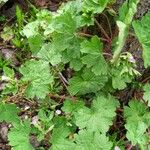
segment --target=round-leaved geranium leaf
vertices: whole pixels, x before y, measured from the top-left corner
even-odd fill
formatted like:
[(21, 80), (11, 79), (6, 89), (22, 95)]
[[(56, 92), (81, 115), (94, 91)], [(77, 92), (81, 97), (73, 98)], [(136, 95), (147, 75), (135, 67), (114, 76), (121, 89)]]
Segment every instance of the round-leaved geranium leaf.
[(27, 121), (25, 121), (25, 122), (16, 128), (11, 128), (10, 132), (9, 130), (8, 136), (9, 144), (12, 146), (13, 150), (34, 150), (32, 146), (29, 141), (29, 135), (31, 130), (30, 127), (30, 123)]
[(108, 137), (107, 137), (103, 134), (98, 133), (100, 132), (91, 132), (87, 130), (81, 130), (75, 137), (75, 144), (76, 142), (75, 150), (111, 150), (113, 145), (113, 143), (109, 141)]
[(75, 124), (81, 129), (86, 128), (91, 131), (98, 131), (102, 133), (103, 133), (107, 132), (109, 128), (112, 124), (112, 122), (116, 114), (115, 112), (117, 105), (118, 107), (118, 102), (114, 98), (110, 96), (106, 97), (102, 96), (100, 96), (93, 100), (93, 105), (92, 103), (91, 109), (87, 107), (83, 107), (74, 114), (75, 116)]
[(143, 97), (145, 101), (148, 101), (148, 105), (150, 108), (150, 84), (146, 84), (143, 89), (144, 89), (144, 93)]
[(149, 67), (150, 65), (150, 41), (149, 43), (150, 35), (150, 13), (147, 13), (140, 21), (138, 20), (133, 22), (133, 27), (135, 31), (136, 35), (137, 36), (139, 41), (141, 44), (143, 49), (143, 53), (144, 65), (145, 67)]
[(3, 121), (9, 122), (7, 123), (13, 123), (11, 124), (15, 127), (19, 125), (17, 124), (20, 124), (20, 120), (18, 116), (19, 110), (16, 105), (12, 104), (5, 104), (1, 103), (0, 106), (0, 119), (1, 123)]
[(89, 69), (85, 69), (82, 73), (74, 76), (74, 77), (69, 80), (69, 85), (68, 89), (71, 94), (74, 95), (78, 94), (79, 95), (89, 93), (96, 92), (103, 88), (108, 79), (107, 76), (97, 76)]
[(139, 144), (141, 145), (145, 145), (147, 141), (147, 135), (145, 134), (146, 130), (150, 125), (150, 112), (148, 111), (148, 107), (146, 106), (142, 103), (138, 101), (132, 100), (134, 101), (130, 101), (129, 106), (130, 107), (125, 106), (124, 117), (125, 115), (126, 121), (125, 127), (127, 130), (126, 138), (127, 137), (129, 141), (131, 141), (133, 145)]
[(20, 69), (21, 74), (23, 74), (22, 80), (28, 82), (30, 82), (27, 88), (25, 93), (27, 97), (32, 98), (36, 97), (35, 96), (39, 98), (45, 98), (46, 94), (48, 94), (50, 90), (49, 87), (53, 82), (53, 77), (50, 72), (50, 70), (49, 63), (44, 61), (30, 60), (31, 61), (27, 61)]
[(82, 61), (84, 65), (85, 63), (89, 69), (91, 67), (92, 72), (96, 75), (107, 74), (107, 71), (108, 67), (106, 62), (103, 56), (102, 52), (103, 46), (102, 42), (100, 42), (100, 40), (97, 36), (93, 36), (90, 41), (86, 40), (84, 40), (81, 44), (81, 52), (85, 54), (87, 54), (82, 57)]

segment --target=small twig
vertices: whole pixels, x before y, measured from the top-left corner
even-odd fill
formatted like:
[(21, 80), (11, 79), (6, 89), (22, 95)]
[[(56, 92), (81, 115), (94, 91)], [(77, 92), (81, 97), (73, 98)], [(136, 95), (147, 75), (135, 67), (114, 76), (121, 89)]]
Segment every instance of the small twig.
[(112, 55), (108, 53), (104, 53), (102, 54), (108, 56), (112, 57)]
[(140, 83), (144, 83), (147, 82), (150, 78), (150, 76), (146, 78)]
[(103, 28), (95, 18), (94, 20), (95, 22), (101, 31), (109, 42), (111, 42), (111, 39), (110, 38)]
[(106, 18), (109, 28), (111, 38), (112, 40), (112, 31), (110, 22), (106, 14), (104, 13), (101, 14)]
[(76, 97), (69, 96), (61, 95), (60, 95), (49, 93), (48, 95), (49, 97), (63, 100), (68, 99), (75, 101), (76, 99)]
[(130, 145), (127, 149), (127, 150), (131, 150), (133, 146), (132, 145), (131, 143)]
[(60, 77), (63, 79), (66, 84), (69, 84), (67, 80), (60, 71), (59, 73)]
[(68, 82), (62, 74), (63, 73), (59, 72), (59, 76), (62, 82), (66, 89), (67, 89)]
[(7, 22), (2, 26), (4, 27), (16, 17), (14, 14), (8, 21), (7, 19)]
[(78, 32), (77, 34), (78, 36), (87, 37), (92, 37), (93, 35), (81, 32)]
[[(76, 34), (79, 36), (86, 37), (90, 37), (90, 38), (95, 35), (91, 35), (86, 33), (80, 33), (82, 32)], [(101, 37), (99, 38), (103, 41), (109, 42), (107, 39)]]

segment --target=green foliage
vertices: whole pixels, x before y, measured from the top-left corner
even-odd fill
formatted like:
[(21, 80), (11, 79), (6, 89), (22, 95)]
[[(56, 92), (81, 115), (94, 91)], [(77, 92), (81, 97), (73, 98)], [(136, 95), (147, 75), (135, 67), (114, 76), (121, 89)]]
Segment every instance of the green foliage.
[(14, 36), (13, 31), (11, 27), (5, 26), (7, 27), (4, 27), (3, 31), (0, 36), (4, 41), (10, 41), (13, 37)]
[(95, 13), (100, 13), (104, 10), (107, 5), (107, 3), (110, 1), (108, 0), (84, 0), (83, 3), (83, 11), (86, 13), (90, 13), (88, 12)]
[(30, 123), (27, 121), (26, 121), (22, 124), (21, 124), (16, 128), (11, 128), (11, 130), (9, 132), (8, 137), (9, 143), (12, 147), (15, 150), (22, 150), (20, 149), (29, 150), (33, 150), (33, 148), (30, 143), (29, 140), (30, 128)]
[[(149, 84), (143, 85), (144, 94), (143, 99), (144, 103), (138, 100), (132, 100), (121, 109), (119, 105), (120, 93), (130, 88), (135, 87), (136, 77), (141, 75), (136, 69), (136, 61), (131, 53), (126, 51), (122, 52), (132, 23), (133, 17), (136, 12), (139, 0), (133, 0), (125, 1), (119, 11), (119, 15), (113, 20), (118, 27), (118, 36), (115, 37), (116, 41), (115, 46), (112, 44), (114, 36), (109, 39), (105, 39), (112, 31), (108, 33), (102, 29), (103, 24), (94, 23), (96, 18), (103, 18), (102, 15), (109, 21), (109, 16), (106, 11), (110, 12), (111, 6), (115, 0), (73, 0), (62, 4), (56, 12), (51, 12), (45, 9), (39, 10), (33, 7), (34, 11), (29, 20), (18, 6), (16, 8), (16, 21), (18, 29), (13, 30), (9, 27), (5, 27), (1, 35), (5, 42), (11, 41), (14, 36), (13, 42), (18, 48), (24, 48), (20, 50), (21, 55), (27, 56), (21, 63), (19, 69), (16, 65), (13, 69), (8, 63), (0, 59), (0, 72), (2, 75), (1, 80), (5, 85), (1, 92), (1, 99), (7, 102), (12, 95), (18, 105), (18, 98), (30, 100), (30, 102), (35, 100), (38, 106), (29, 117), (32, 117), (32, 121), (28, 120), (21, 120), (19, 117), (19, 109), (14, 104), (0, 103), (0, 122), (4, 121), (12, 124), (8, 134), (8, 140), (13, 150), (34, 150), (29, 141), (31, 133), (35, 135), (39, 141), (47, 140), (51, 150), (88, 150), (106, 150), (117, 149), (118, 144), (125, 148), (130, 141), (133, 146), (141, 147), (140, 149), (145, 150), (148, 146), (149, 139), (148, 132), (150, 125), (150, 114), (149, 109), (150, 103)], [(149, 22), (150, 14), (148, 13), (139, 21), (134, 21), (133, 26), (136, 34), (143, 47), (143, 55), (145, 67), (149, 67)], [(122, 114), (120, 116), (120, 110), (124, 113), (122, 120), (126, 123), (121, 125), (121, 129), (123, 125), (128, 133), (119, 139), (122, 132), (118, 134), (118, 120)], [(95, 29), (95, 25), (98, 25), (100, 29), (100, 34)], [(110, 49), (113, 47), (112, 55)], [(121, 105), (125, 103), (121, 101)]]
[(4, 95), (11, 93), (14, 95), (17, 93), (18, 89), (18, 84), (16, 79), (15, 78), (15, 74), (14, 70), (6, 66), (4, 66), (3, 69), (3, 75), (1, 79), (2, 82), (7, 82), (5, 85), (5, 86), (2, 93)]
[(128, 0), (130, 1), (125, 1), (121, 8), (120, 7), (119, 14), (119, 20), (123, 22), (127, 25), (131, 24), (133, 17), (137, 10), (137, 5), (139, 2), (139, 0)]
[(105, 149), (110, 150), (112, 149), (112, 145), (113, 145), (105, 135), (101, 134), (98, 133), (100, 132), (96, 132), (94, 133), (90, 131), (82, 130), (77, 134), (79, 135), (75, 135), (76, 143), (75, 150), (88, 150), (86, 149), (93, 150), (103, 150)]
[(133, 69), (136, 67), (135, 60), (131, 54), (127, 52), (128, 53), (121, 54), (119, 59), (118, 60), (116, 64), (116, 67), (113, 67), (111, 71), (112, 77), (112, 85), (114, 89), (120, 89), (118, 90), (124, 89), (127, 85), (127, 83), (131, 83), (132, 79), (136, 76), (139, 76), (140, 74), (137, 70)]
[(148, 107), (143, 104), (142, 103), (135, 100), (134, 100), (130, 102), (129, 103), (129, 107), (125, 106), (125, 110), (124, 114), (126, 119), (126, 123), (125, 128), (127, 129), (127, 133), (126, 135), (129, 140), (130, 141), (131, 141), (133, 145), (140, 144), (141, 147), (145, 147), (143, 146), (146, 145), (148, 141), (148, 136), (144, 133), (146, 133), (146, 129), (150, 126), (150, 112), (148, 111)]
[(23, 26), (24, 16), (22, 11), (17, 4), (16, 9), (16, 16), (19, 30), (20, 31)]
[(103, 45), (100, 41), (98, 37), (96, 36), (95, 36), (91, 38), (91, 41), (86, 41), (86, 40), (81, 43), (81, 52), (86, 55), (83, 56), (82, 59), (83, 64), (86, 64), (88, 69), (90, 66), (92, 71), (95, 75), (100, 75), (105, 74), (106, 76), (107, 72), (107, 68), (108, 70), (107, 64), (104, 58), (102, 53)]
[(34, 36), (35, 36), (39, 33), (38, 31), (42, 30), (40, 29), (45, 29), (51, 21), (51, 13), (47, 10), (43, 10), (39, 11), (36, 15), (37, 19), (34, 21), (27, 24), (23, 29), (21, 33), (27, 37), (28, 38)]
[(132, 24), (134, 29), (139, 41), (142, 45), (143, 49), (143, 53), (144, 65), (146, 68), (150, 66), (150, 57), (149, 59), (150, 53), (149, 49), (150, 45), (149, 43), (150, 35), (149, 36), (150, 28), (150, 13), (147, 13), (139, 22), (138, 20), (133, 22), (133, 24)]
[(80, 129), (86, 128), (90, 131), (98, 131), (102, 133), (103, 133), (107, 132), (110, 126), (111, 124), (112, 126), (112, 121), (115, 116), (115, 112), (117, 105), (118, 107), (118, 102), (113, 98), (111, 96), (107, 97), (102, 96), (98, 97), (94, 100), (93, 99), (93, 103), (90, 109), (86, 107), (84, 107), (78, 110), (75, 115), (75, 122)]
[(39, 51), (41, 48), (44, 41), (43, 37), (41, 36), (43, 35), (38, 34), (36, 35), (28, 38), (28, 40), (29, 46), (33, 55), (36, 55)]
[(117, 42), (116, 40), (116, 45), (114, 51), (113, 60), (112, 58), (112, 63), (116, 63), (118, 59), (125, 44), (126, 40), (129, 30), (130, 24), (132, 23), (133, 17), (137, 10), (137, 7), (139, 0), (128, 0), (130, 1), (125, 1), (121, 8), (120, 9), (119, 14), (119, 18), (117, 22), (117, 26), (119, 27), (119, 34)]
[(47, 43), (49, 44), (44, 44), (41, 49), (37, 54), (37, 57), (52, 64), (52, 65), (56, 65), (60, 63), (61, 61), (61, 57), (62, 57), (60, 53), (57, 51), (56, 52), (55, 45), (52, 43)]
[(82, 71), (84, 72), (79, 73), (75, 76), (69, 80), (69, 85), (68, 89), (71, 94), (74, 95), (79, 94), (79, 95), (88, 93), (97, 92), (104, 87), (104, 86), (108, 79), (106, 76), (95, 76), (93, 72), (89, 69), (85, 69), (85, 70)]
[(18, 116), (19, 109), (17, 108), (16, 107), (14, 104), (9, 104), (1, 103), (0, 106), (0, 120), (1, 122), (4, 121), (11, 123), (13, 123), (11, 124), (15, 127), (17, 127), (20, 121), (19, 117)]
[(30, 98), (34, 98), (36, 95), (39, 98), (45, 98), (46, 94), (48, 94), (50, 89), (50, 85), (52, 86), (53, 81), (53, 77), (51, 73), (50, 72), (50, 68), (48, 63), (43, 61), (29, 60), (31, 61), (27, 61), (20, 69), (20, 71), (23, 75), (22, 81), (30, 82), (26, 90), (26, 96)]
[(148, 106), (150, 106), (150, 84), (146, 84), (146, 86), (145, 84), (143, 88), (144, 90), (144, 95), (143, 96), (144, 100), (148, 102)]

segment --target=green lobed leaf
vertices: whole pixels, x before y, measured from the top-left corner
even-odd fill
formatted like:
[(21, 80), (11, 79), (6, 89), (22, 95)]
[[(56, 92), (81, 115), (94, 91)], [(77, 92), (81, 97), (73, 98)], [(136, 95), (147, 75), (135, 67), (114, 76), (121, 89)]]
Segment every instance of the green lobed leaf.
[(68, 88), (69, 92), (73, 95), (77, 95), (75, 94), (81, 95), (83, 94), (96, 92), (103, 88), (108, 79), (106, 76), (95, 76), (95, 75), (90, 69), (86, 69), (80, 74), (76, 75), (72, 78), (69, 81), (69, 86)]
[[(75, 59), (80, 59), (80, 39), (76, 36), (76, 32), (78, 24), (78, 19), (68, 11), (63, 12), (65, 13), (54, 15), (54, 17), (52, 23), (48, 26), (44, 33), (45, 35), (49, 35), (52, 37), (52, 41), (51, 41), (53, 49), (55, 49), (51, 51), (53, 52), (58, 56), (56, 60), (59, 59), (60, 62), (60, 58), (60, 57), (62, 57), (62, 61), (61, 62), (66, 63), (70, 62), (71, 69), (72, 68), (76, 70), (80, 70), (82, 66), (82, 64), (78, 65), (75, 63)], [(54, 56), (54, 53), (51, 57), (52, 60)], [(60, 52), (62, 53), (62, 56), (60, 56), (59, 51)], [(61, 21), (61, 25), (60, 23)]]
[(100, 40), (97, 36), (93, 36), (95, 37), (92, 37), (90, 41), (86, 40), (84, 40), (81, 44), (81, 52), (85, 54), (87, 54), (82, 57), (82, 60), (83, 64), (86, 64), (88, 68), (91, 67), (93, 72), (94, 72), (95, 75), (107, 74), (107, 71), (108, 67), (106, 62), (104, 58), (102, 53), (103, 47), (102, 41), (101, 43)]
[(150, 112), (148, 111), (148, 107), (146, 106), (142, 103), (138, 101), (134, 100), (133, 100), (129, 102), (129, 107), (125, 106), (124, 109), (124, 115), (126, 119), (126, 122), (125, 127), (127, 130), (127, 132), (126, 137), (127, 137), (129, 141), (131, 141), (133, 145), (139, 144), (141, 145), (145, 145), (147, 141), (147, 137), (145, 133), (147, 128), (150, 126)]
[(70, 1), (61, 5), (60, 9), (58, 11), (59, 14), (64, 14), (62, 13), (68, 12), (73, 16), (77, 23), (77, 27), (82, 27), (86, 25), (88, 26), (90, 25), (94, 25), (94, 23), (93, 14), (86, 13), (82, 12), (83, 5), (83, 1), (81, 0), (73, 0), (75, 1)]
[(70, 113), (68, 114), (73, 114), (78, 112), (78, 110), (82, 109), (84, 106), (84, 102), (75, 100), (76, 101), (69, 100), (71, 99), (66, 99), (64, 102), (64, 104), (62, 108), (62, 109), (66, 114)]
[(116, 45), (114, 51), (113, 59), (111, 61), (112, 63), (116, 63), (120, 55), (125, 44), (126, 40), (129, 30), (129, 28), (132, 22), (134, 14), (136, 13), (137, 9), (137, 7), (139, 0), (130, 0), (128, 1), (129, 0), (125, 1), (121, 8), (120, 7), (119, 14), (119, 20), (117, 22), (118, 28), (119, 26), (119, 31), (118, 40), (116, 41)]
[(68, 125), (67, 127), (67, 120), (63, 117), (58, 117), (60, 118), (55, 118), (56, 120), (54, 121), (55, 123), (54, 129), (53, 130), (51, 142), (52, 144), (51, 149), (54, 150), (67, 150), (74, 149), (75, 144), (71, 141), (73, 140), (70, 140), (66, 137), (70, 136), (68, 135), (71, 134), (71, 130), (70, 129)]
[(6, 66), (4, 66), (3, 69), (4, 75), (9, 78), (12, 79), (13, 79), (15, 74), (13, 69), (10, 68)]
[(148, 106), (150, 107), (150, 84), (146, 84), (146, 86), (145, 84), (143, 90), (144, 88), (144, 95), (143, 96), (144, 100), (148, 102)]
[(20, 124), (20, 120), (18, 116), (19, 110), (16, 106), (17, 105), (12, 104), (8, 104), (2, 103), (0, 105), (0, 119), (1, 123), (3, 121), (9, 122), (7, 123), (12, 123), (13, 126), (16, 127)]
[(63, 3), (60, 7), (58, 11), (58, 13), (64, 14), (63, 13), (67, 12), (71, 13), (72, 16), (76, 16), (80, 14), (82, 10), (82, 0), (75, 0), (73, 1), (68, 1), (67, 3)]
[(49, 62), (53, 65), (56, 65), (60, 63), (61, 61), (61, 57), (62, 57), (60, 52), (59, 54), (59, 50), (56, 49), (54, 44), (52, 43), (47, 43), (49, 44), (44, 44), (41, 49), (37, 54), (37, 58), (38, 57), (43, 60)]
[(90, 131), (96, 132), (100, 132), (105, 134), (108, 130), (109, 128), (112, 124), (112, 122), (116, 114), (115, 112), (117, 105), (118, 107), (118, 103), (113, 97), (109, 96), (107, 97), (101, 96), (100, 96), (93, 100), (93, 102), (91, 108), (85, 107), (83, 107), (74, 114), (75, 118), (75, 123), (80, 129), (84, 129), (85, 128)]
[(100, 13), (104, 10), (107, 5), (107, 3), (110, 1), (108, 0), (83, 0), (83, 12), (87, 13), (91, 12), (92, 13)]
[(7, 82), (4, 87), (2, 93), (2, 95), (10, 94), (10, 93), (14, 95), (17, 93), (18, 89), (17, 80), (15, 78), (15, 74), (14, 70), (6, 66), (4, 66), (3, 69), (4, 74), (3, 75), (1, 79), (2, 81)]
[(76, 57), (76, 59), (72, 59), (70, 62), (70, 68), (74, 69), (76, 71), (80, 71), (83, 66), (83, 64), (81, 60), (82, 59), (77, 59)]
[(50, 90), (49, 86), (52, 85), (53, 81), (53, 77), (50, 72), (49, 62), (41, 61), (31, 60), (26, 62), (25, 63), (20, 69), (20, 73), (23, 74), (22, 80), (28, 82), (30, 82), (26, 90), (26, 96), (30, 98), (34, 98), (35, 96), (39, 98), (45, 98), (46, 94), (48, 94)]
[(30, 128), (30, 123), (27, 121), (25, 121), (25, 122), (16, 128), (11, 128), (11, 129), (8, 134), (9, 145), (10, 144), (12, 146), (13, 150), (34, 150), (29, 141)]
[(88, 130), (80, 130), (78, 134), (75, 137), (76, 147), (75, 145), (75, 150), (111, 150), (113, 145), (113, 143), (109, 141), (108, 137), (107, 137), (103, 134), (98, 133), (100, 132), (92, 132)]
[(111, 70), (112, 76), (112, 85), (114, 89), (124, 90), (122, 89), (126, 88), (127, 84), (128, 82), (129, 84), (132, 80), (133, 76), (129, 75), (128, 73), (122, 74), (121, 73), (122, 69), (121, 65), (120, 67), (114, 68)]
[(41, 29), (45, 30), (47, 27), (51, 22), (52, 16), (51, 12), (45, 9), (44, 10), (40, 10), (36, 15), (36, 17), (37, 17), (35, 21), (29, 23), (25, 26), (21, 32), (21, 34), (25, 35), (27, 38), (35, 36), (39, 34)]
[(128, 0), (130, 1), (126, 0), (120, 8), (119, 11), (119, 20), (126, 24), (126, 25), (130, 25), (132, 21), (133, 17), (137, 10), (137, 5), (139, 2), (139, 0)]
[(142, 18), (139, 22), (138, 20), (133, 22), (133, 24), (132, 24), (137, 37), (138, 37), (138, 39), (141, 44), (143, 49), (143, 53), (144, 65), (146, 68), (150, 66), (150, 39), (149, 41), (150, 37), (150, 13), (148, 13), (143, 17)]
[(43, 35), (38, 34), (33, 36), (32, 36), (28, 38), (28, 42), (29, 44), (30, 50), (32, 53), (32, 55), (34, 55), (38, 53), (42, 46), (44, 42), (44, 40), (42, 36)]
[(18, 24), (18, 27), (19, 31), (20, 31), (23, 25), (24, 17), (24, 15), (21, 8), (17, 5), (16, 8), (16, 20)]
[(49, 34), (55, 32), (62, 34), (67, 34), (65, 35), (70, 36), (68, 38), (72, 37), (74, 32), (76, 31), (77, 24), (76, 21), (70, 13), (71, 12), (66, 12), (60, 15), (61, 14), (59, 14), (55, 16), (54, 16), (52, 21), (47, 28), (45, 32), (45, 34)]
[(35, 36), (38, 34), (38, 29), (39, 31), (38, 26), (39, 28), (39, 23), (37, 19), (36, 21), (28, 23), (23, 29), (21, 33), (27, 37), (27, 38)]

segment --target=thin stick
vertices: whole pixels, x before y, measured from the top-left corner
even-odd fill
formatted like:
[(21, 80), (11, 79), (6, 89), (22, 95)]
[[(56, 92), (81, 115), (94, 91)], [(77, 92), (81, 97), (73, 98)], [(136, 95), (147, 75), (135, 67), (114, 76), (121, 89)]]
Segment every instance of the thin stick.
[(61, 100), (70, 99), (74, 101), (76, 100), (76, 97), (69, 96), (61, 95), (60, 95), (49, 93), (48, 96), (52, 98), (61, 99)]
[(94, 20), (95, 22), (101, 31), (109, 42), (112, 40), (110, 38), (103, 28), (95, 18)]
[[(86, 37), (90, 37), (90, 38), (95, 35), (91, 35), (86, 33), (79, 32), (78, 34), (77, 32), (78, 36)], [(109, 42), (108, 39), (102, 38), (101, 37), (99, 38), (103, 41)]]
[(85, 33), (80, 32), (76, 34), (79, 36), (87, 37), (91, 37), (94, 36), (86, 33)]
[(59, 72), (59, 76), (62, 82), (66, 89), (67, 89), (68, 82), (62, 74), (63, 73)]
[(106, 14), (104, 13), (101, 14), (106, 18), (106, 19), (109, 27), (111, 39), (112, 39), (112, 30), (110, 22)]
[(130, 145), (127, 149), (127, 150), (131, 150), (133, 146), (130, 144)]
[(147, 82), (150, 78), (150, 76), (148, 76), (148, 77), (144, 79), (141, 83), (143, 83)]
[(112, 57), (112, 55), (108, 53), (104, 53), (102, 54), (108, 56)]

